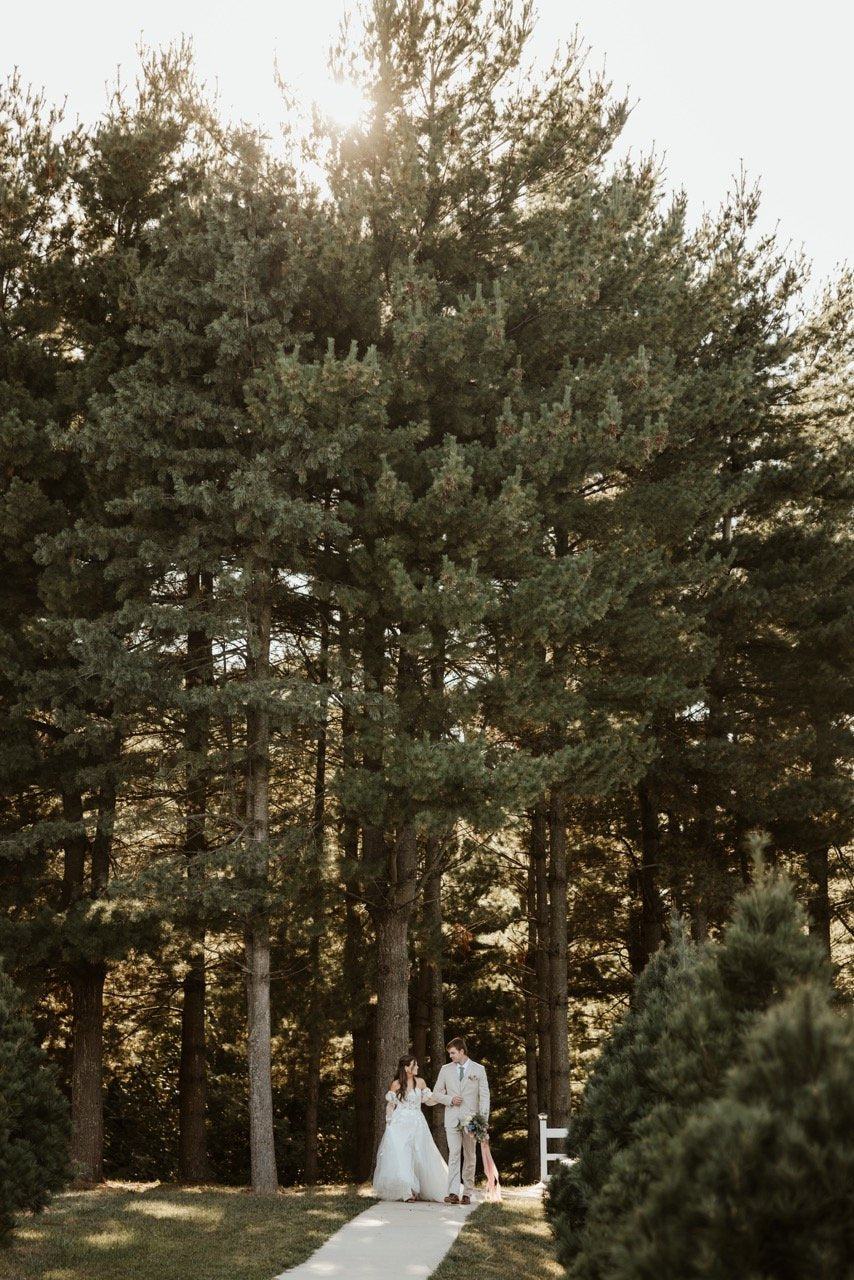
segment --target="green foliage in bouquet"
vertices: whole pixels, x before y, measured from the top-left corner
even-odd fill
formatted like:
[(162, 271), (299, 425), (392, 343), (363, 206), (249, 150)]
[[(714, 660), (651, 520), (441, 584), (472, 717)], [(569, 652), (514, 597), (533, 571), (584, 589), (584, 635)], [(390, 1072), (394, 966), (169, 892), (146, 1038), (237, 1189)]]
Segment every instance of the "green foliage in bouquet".
[(489, 1138), (488, 1120), (481, 1113), (477, 1113), (464, 1123), (462, 1121), (458, 1122), (458, 1128), (474, 1135), (479, 1142)]

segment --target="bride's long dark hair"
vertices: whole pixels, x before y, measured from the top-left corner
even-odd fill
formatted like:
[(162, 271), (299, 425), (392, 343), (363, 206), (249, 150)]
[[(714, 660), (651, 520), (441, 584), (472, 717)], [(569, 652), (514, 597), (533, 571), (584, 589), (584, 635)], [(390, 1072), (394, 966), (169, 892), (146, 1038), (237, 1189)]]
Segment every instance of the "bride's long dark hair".
[(400, 1084), (401, 1097), (405, 1097), (407, 1089), (407, 1078), (406, 1067), (417, 1061), (416, 1055), (412, 1054), (401, 1057), (399, 1060), (397, 1072), (397, 1078)]

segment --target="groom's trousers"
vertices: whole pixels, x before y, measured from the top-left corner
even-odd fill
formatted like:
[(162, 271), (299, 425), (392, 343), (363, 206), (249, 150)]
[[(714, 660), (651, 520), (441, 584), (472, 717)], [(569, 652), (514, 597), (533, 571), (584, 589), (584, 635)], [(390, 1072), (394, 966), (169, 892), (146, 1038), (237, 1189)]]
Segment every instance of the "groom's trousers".
[[(449, 1152), (448, 1166), (449, 1182), (449, 1194), (460, 1194), (459, 1185), (462, 1182), (461, 1195), (473, 1195), (476, 1169), (476, 1136), (467, 1131), (454, 1128), (446, 1130)], [(462, 1179), (460, 1175), (460, 1167), (462, 1161)]]

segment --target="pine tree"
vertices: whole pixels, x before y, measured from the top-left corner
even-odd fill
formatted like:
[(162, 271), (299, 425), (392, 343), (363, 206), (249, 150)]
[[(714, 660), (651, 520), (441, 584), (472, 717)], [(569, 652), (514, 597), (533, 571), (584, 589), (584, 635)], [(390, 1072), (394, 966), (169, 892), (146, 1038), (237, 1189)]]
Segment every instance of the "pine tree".
[[(10, 667), (9, 712), (12, 730), (29, 734), (26, 777), (9, 782), (18, 805), (9, 816), (17, 851), (27, 870), (19, 894), (20, 911), (7, 939), (7, 949), (32, 971), (42, 964), (64, 975), (72, 992), (72, 1157), (79, 1174), (90, 1182), (100, 1179), (103, 1141), (101, 1073), (104, 986), (110, 961), (131, 944), (133, 909), (103, 912), (98, 904), (106, 894), (115, 852), (115, 825), (123, 790), (141, 757), (122, 750), (146, 703), (146, 689), (129, 675), (119, 648), (97, 630), (97, 618), (118, 606), (115, 574), (102, 572), (101, 548), (79, 549), (70, 530), (99, 523), (112, 493), (108, 478), (87, 466), (81, 450), (90, 400), (133, 355), (128, 339), (132, 283), (146, 256), (145, 234), (179, 194), (184, 184), (176, 154), (185, 139), (181, 126), (156, 94), (147, 94), (132, 109), (118, 96), (91, 136), (73, 135), (73, 147), (47, 155), (45, 172), (61, 183), (55, 200), (36, 201), (34, 210), (50, 210), (56, 226), (33, 230), (32, 246), (43, 250), (42, 306), (53, 308), (42, 343), (53, 364), (56, 390), (47, 421), (38, 422), (41, 452), (65, 483), (55, 489), (49, 518), (30, 503), (31, 517), (40, 523), (23, 545), (33, 579), (33, 607), (19, 614), (21, 639)], [(31, 362), (23, 388), (48, 396), (47, 364), (39, 371)], [(30, 137), (20, 153), (41, 164), (47, 143)], [(41, 777), (39, 812), (24, 802), (36, 777)], [(36, 874), (29, 853), (45, 863), (46, 878)], [(28, 298), (29, 284), (20, 291), (10, 287), (8, 299)]]
[[(178, 704), (191, 730), (202, 714), (229, 749), (223, 771), (227, 804), (211, 819), (205, 845), (192, 851), (198, 879), (207, 867), (233, 866), (240, 890), (232, 901), (220, 895), (218, 910), (242, 924), (246, 950), (252, 1182), (257, 1191), (271, 1191), (276, 1184), (270, 1068), (270, 966), (272, 891), (287, 832), (271, 823), (272, 770), (294, 727), (315, 723), (325, 695), (315, 681), (289, 677), (280, 656), (313, 607), (299, 585), (300, 576), (314, 571), (323, 541), (338, 526), (317, 496), (329, 462), (345, 447), (332, 436), (306, 433), (307, 412), (301, 397), (333, 399), (337, 383), (355, 397), (377, 381), (372, 361), (325, 359), (310, 367), (293, 348), (302, 331), (311, 222), (296, 202), (291, 171), (268, 160), (257, 138), (234, 132), (226, 156), (211, 162), (196, 191), (153, 238), (152, 264), (139, 277), (133, 340), (140, 356), (114, 382), (115, 394), (103, 398), (82, 443), (90, 466), (103, 472), (113, 491), (107, 520), (80, 533), (89, 547), (100, 547), (122, 585), (122, 607), (98, 619), (99, 635), (124, 646), (128, 677), (146, 681), (160, 716)], [(191, 637), (215, 653), (222, 676), (187, 687), (175, 652), (187, 654)], [(173, 757), (179, 770), (209, 768), (196, 746)], [(181, 590), (181, 584), (207, 580), (206, 596)], [(201, 901), (216, 898), (215, 886), (202, 884)]]
[[(65, 582), (38, 560), (41, 544), (78, 517), (88, 494), (77, 456), (58, 442), (73, 420), (76, 408), (74, 329), (69, 322), (70, 300), (76, 288), (73, 195), (85, 142), (79, 129), (60, 137), (61, 116), (13, 78), (0, 97), (3, 168), (3, 306), (0, 416), (8, 465), (3, 478), (3, 759), (4, 829), (8, 874), (4, 887), (7, 904), (17, 909), (5, 925), (4, 952), (16, 963), (24, 957), (29, 980), (45, 961), (53, 965), (66, 957), (54, 931), (57, 913), (70, 916), (87, 852), (91, 850), (95, 885), (102, 874), (110, 807), (108, 780), (94, 806), (98, 815), (86, 832), (80, 771), (111, 752), (108, 733), (101, 735), (100, 748), (84, 741), (87, 690), (79, 697), (69, 632)], [(89, 1115), (83, 1004), (97, 1020), (99, 969), (87, 959), (88, 998), (83, 1000), (80, 982), (75, 986), (77, 1044), (74, 1072), (74, 1157), (97, 1178), (99, 1128), (96, 1114), (91, 1125), (82, 1117)], [(69, 920), (68, 935), (80, 923)], [(57, 875), (57, 852), (64, 862)]]
[(791, 440), (788, 466), (777, 468), (778, 515), (771, 527), (762, 529), (763, 583), (768, 603), (759, 668), (767, 702), (763, 710), (779, 735), (781, 764), (769, 793), (762, 819), (780, 848), (796, 859), (807, 875), (810, 930), (831, 954), (831, 907), (828, 888), (829, 851), (848, 842), (854, 818), (847, 768), (849, 749), (851, 638), (852, 582), (850, 545), (852, 405), (850, 381), (845, 378), (854, 354), (852, 275), (844, 274), (800, 327), (792, 376), (792, 396), (782, 422)]
[[(577, 1164), (560, 1171), (550, 1189), (549, 1202), (563, 1259), (571, 1275), (586, 1280), (616, 1275), (641, 1242), (635, 1236), (636, 1213), (654, 1189), (671, 1153), (701, 1111), (725, 1095), (730, 1071), (745, 1059), (747, 1042), (766, 1010), (778, 1008), (787, 996), (808, 982), (827, 1000), (831, 991), (827, 960), (804, 931), (804, 917), (785, 880), (766, 875), (736, 902), (733, 920), (721, 942), (685, 951), (685, 943), (657, 957), (640, 983), (636, 1010), (617, 1033), (584, 1092), (592, 1104), (588, 1114), (584, 1101), (570, 1149), (580, 1157)], [(695, 958), (687, 965), (682, 957), (693, 952)]]
[[(704, 367), (706, 276), (684, 229), (682, 204), (660, 208), (659, 176), (649, 163), (611, 175), (590, 174), (562, 194), (563, 204), (538, 214), (542, 246), (535, 243), (517, 270), (515, 306), (507, 324), (524, 354), (518, 399), (527, 398), (527, 415), (506, 409), (508, 447), (536, 496), (527, 561), (507, 577), (505, 613), (497, 621), (496, 715), (527, 755), (546, 761), (552, 782), (532, 816), (532, 903), (538, 926), (541, 1104), (557, 1119), (567, 1117), (566, 1011), (549, 992), (565, 990), (566, 815), (581, 803), (592, 814), (627, 788), (646, 795), (645, 775), (655, 750), (654, 728), (696, 702), (713, 655), (695, 602), (720, 571), (709, 538), (728, 501), (719, 471), (719, 401), (736, 394), (743, 372), (735, 358)], [(647, 886), (650, 933), (661, 937), (653, 887)]]
[[(378, 985), (375, 1096), (408, 1035), (407, 981), (409, 928), (419, 885), (419, 832), (422, 826), (498, 812), (493, 796), (509, 794), (510, 773), (476, 733), (468, 745), (457, 740), (458, 709), (473, 704), (482, 674), (474, 648), (485, 613), (527, 512), (514, 476), (515, 464), (496, 446), (502, 406), (517, 382), (515, 349), (507, 334), (502, 280), (527, 239), (527, 210), (600, 152), (621, 114), (607, 107), (605, 85), (595, 80), (587, 93), (578, 88), (576, 49), (557, 61), (544, 90), (510, 87), (532, 24), (527, 6), (516, 22), (509, 4), (431, 3), (407, 6), (375, 3), (368, 16), (361, 75), (377, 106), (373, 126), (332, 146), (328, 177), (336, 209), (368, 229), (359, 263), (369, 266), (378, 305), (373, 334), (389, 390), (388, 421), (379, 473), (364, 472), (369, 486), (346, 498), (353, 531), (350, 558), (359, 575), (346, 584), (357, 613), (350, 621), (352, 654), (361, 653), (355, 684), (382, 695), (384, 735), (376, 733), (380, 712), (365, 704), (354, 708), (355, 771), (342, 780), (343, 802), (362, 830), (360, 880), (377, 935)], [(458, 674), (437, 689), (429, 673), (438, 668)], [(453, 775), (458, 786), (452, 802), (446, 781)]]
[[(640, 792), (626, 797), (625, 829), (648, 879), (652, 863), (676, 907), (691, 913), (698, 938), (721, 925), (738, 882), (748, 879), (743, 836), (757, 827), (781, 832), (788, 804), (781, 793), (781, 778), (805, 776), (808, 746), (786, 717), (804, 722), (793, 670), (801, 669), (800, 630), (807, 624), (822, 571), (830, 576), (817, 593), (835, 595), (835, 609), (844, 609), (845, 587), (836, 540), (840, 526), (806, 514), (822, 506), (820, 477), (837, 449), (827, 401), (810, 411), (804, 347), (824, 344), (825, 371), (845, 364), (845, 328), (837, 322), (797, 324), (796, 309), (804, 270), (786, 260), (773, 238), (756, 233), (758, 193), (741, 185), (721, 214), (698, 231), (697, 247), (704, 278), (699, 311), (708, 329), (697, 355), (709, 381), (716, 380), (715, 434), (707, 440), (708, 457), (719, 478), (723, 499), (712, 527), (694, 532), (680, 554), (717, 560), (718, 570), (701, 596), (688, 599), (684, 606), (703, 636), (709, 660), (685, 706), (653, 721), (654, 754)], [(642, 900), (655, 906), (658, 886)], [(789, 836), (788, 851), (799, 857)], [(807, 785), (799, 799), (809, 802)]]
[(60, 1189), (69, 1177), (68, 1152), (69, 1124), (68, 1109), (42, 1051), (37, 1045), (32, 1027), (19, 1011), (19, 994), (4, 972), (0, 969), (0, 1246), (7, 1244), (14, 1224), (14, 1214), (21, 1210), (37, 1211), (45, 1207), (52, 1193)]
[(567, 1150), (574, 1163), (559, 1167), (549, 1183), (546, 1205), (558, 1240), (559, 1256), (568, 1266), (581, 1248), (588, 1212), (608, 1180), (615, 1155), (631, 1146), (638, 1126), (659, 1099), (653, 1080), (656, 1062), (668, 1034), (673, 1012), (698, 979), (705, 952), (678, 934), (672, 945), (656, 953), (637, 980), (628, 1013), (609, 1036), (586, 1083), (578, 1111), (573, 1121)]
[(854, 1030), (850, 1010), (834, 1010), (826, 989), (814, 983), (796, 988), (760, 1017), (749, 1033), (719, 1097), (695, 1108), (675, 1135), (659, 1148), (649, 1189), (632, 1214), (632, 1223), (616, 1251), (613, 1279), (680, 1277), (726, 1277), (742, 1274), (797, 1280), (801, 1276), (834, 1277), (845, 1275), (854, 1249), (854, 1144), (854, 1121), (850, 1085), (854, 1061)]

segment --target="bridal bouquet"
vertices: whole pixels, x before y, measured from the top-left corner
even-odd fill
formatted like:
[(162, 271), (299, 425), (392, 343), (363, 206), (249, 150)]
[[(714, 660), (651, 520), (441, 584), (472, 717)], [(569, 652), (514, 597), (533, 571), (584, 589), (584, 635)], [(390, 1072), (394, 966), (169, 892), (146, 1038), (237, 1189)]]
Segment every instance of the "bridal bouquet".
[(477, 1113), (464, 1123), (460, 1120), (457, 1127), (475, 1135), (476, 1139), (481, 1143), (485, 1139), (488, 1141), (489, 1134), (487, 1121), (483, 1115)]

